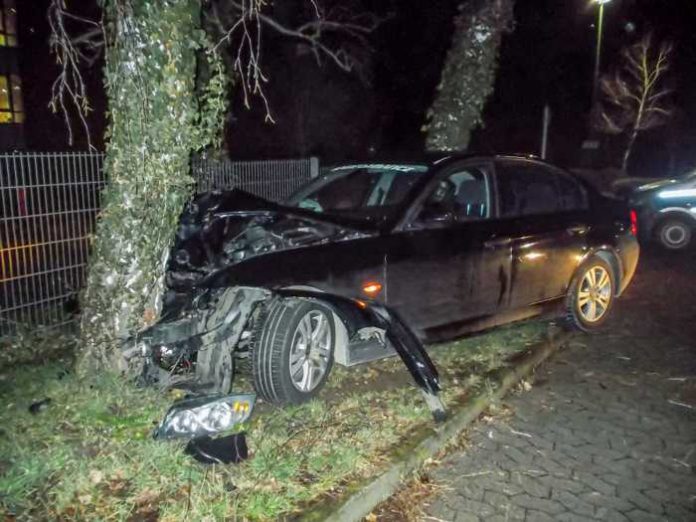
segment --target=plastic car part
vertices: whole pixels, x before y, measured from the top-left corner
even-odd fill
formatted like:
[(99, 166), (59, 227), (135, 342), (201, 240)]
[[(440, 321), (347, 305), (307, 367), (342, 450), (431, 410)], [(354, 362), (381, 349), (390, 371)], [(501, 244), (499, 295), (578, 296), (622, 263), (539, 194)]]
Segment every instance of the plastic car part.
[(256, 398), (255, 394), (236, 394), (227, 396), (206, 396), (189, 398), (174, 402), (153, 434), (155, 439), (182, 438), (194, 438), (213, 435), (230, 429), (248, 420), (253, 410)]
[(214, 438), (207, 436), (197, 438), (190, 440), (184, 450), (186, 454), (190, 455), (199, 462), (206, 464), (223, 464), (238, 463), (248, 458), (248, 450), (245, 432)]
[[(140, 382), (145, 385), (156, 384), (164, 388), (179, 386), (198, 392), (224, 394), (231, 390), (233, 373), (233, 352), (257, 304), (270, 298), (271, 293), (264, 289), (244, 287), (233, 287), (207, 290), (192, 300), (187, 309), (182, 310), (179, 316), (163, 320), (142, 332), (124, 346), (124, 358), (143, 357), (143, 367)], [(182, 361), (195, 360), (195, 374), (179, 372), (177, 364)]]

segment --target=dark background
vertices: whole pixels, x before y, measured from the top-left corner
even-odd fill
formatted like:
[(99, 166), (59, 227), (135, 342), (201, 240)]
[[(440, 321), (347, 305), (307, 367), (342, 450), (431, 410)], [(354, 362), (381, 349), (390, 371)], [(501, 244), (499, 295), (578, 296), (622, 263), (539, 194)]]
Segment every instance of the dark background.
[[(230, 157), (242, 159), (317, 155), (325, 162), (364, 157), (372, 152), (402, 154), (423, 150), (423, 117), (433, 97), (452, 32), (452, 19), (460, 2), (451, 0), (391, 0), (360, 0), (359, 5), (382, 16), (392, 15), (372, 36), (372, 46), (362, 75), (346, 74), (327, 61), (322, 68), (298, 44), (265, 31), (265, 68), (270, 80), (266, 90), (276, 123), (264, 123), (263, 105), (257, 100), (249, 111), (244, 109), (237, 92), (226, 125), (226, 146)], [(516, 28), (503, 42), (495, 91), (485, 110), (485, 125), (474, 134), (470, 149), (485, 152), (539, 152), (543, 105), (548, 103), (552, 111), (550, 158), (566, 165), (580, 164), (580, 143), (587, 138), (595, 42), (597, 6), (585, 0), (516, 0)], [(648, 31), (655, 31), (658, 40), (666, 37), (675, 43), (673, 66), (670, 76), (677, 111), (670, 125), (645, 134), (639, 141), (630, 170), (635, 174), (656, 175), (667, 169), (678, 170), (696, 162), (696, 4), (692, 0), (614, 0), (606, 6), (602, 69), (609, 72), (620, 63), (619, 50)], [(64, 121), (48, 109), (50, 87), (58, 72), (48, 48), (47, 0), (20, 3), (21, 66), (27, 110), (26, 137), (30, 150), (68, 150)], [(94, 110), (90, 117), (93, 142), (102, 149), (106, 102), (101, 81), (100, 62), (84, 72)], [(89, 0), (74, 6), (82, 14), (98, 17), (99, 13)], [(75, 148), (84, 150), (86, 143), (79, 128)]]

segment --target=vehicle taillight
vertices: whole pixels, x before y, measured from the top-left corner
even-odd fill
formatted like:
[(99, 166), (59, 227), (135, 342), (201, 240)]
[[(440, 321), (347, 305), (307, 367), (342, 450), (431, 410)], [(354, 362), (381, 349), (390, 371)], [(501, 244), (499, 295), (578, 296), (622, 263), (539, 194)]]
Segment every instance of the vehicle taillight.
[(630, 211), (630, 230), (632, 235), (634, 236), (638, 236), (638, 218), (636, 210), (632, 209)]

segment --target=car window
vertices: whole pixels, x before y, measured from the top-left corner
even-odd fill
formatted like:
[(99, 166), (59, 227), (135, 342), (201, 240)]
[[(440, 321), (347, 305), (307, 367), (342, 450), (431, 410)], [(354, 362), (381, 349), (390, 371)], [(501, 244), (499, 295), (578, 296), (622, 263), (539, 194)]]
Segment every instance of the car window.
[(447, 220), (461, 221), (472, 221), (488, 218), (490, 214), (490, 193), (486, 166), (467, 166), (443, 177), (436, 181), (425, 200), (418, 216), (417, 220), (423, 222)]
[(370, 214), (375, 210), (382, 210), (386, 213), (401, 204), (415, 184), (429, 168), (422, 165), (407, 165), (367, 164), (336, 167), (324, 176), (313, 181), (298, 191), (287, 201), (288, 205), (312, 210), (321, 213), (335, 213), (352, 215), (359, 218), (361, 214)]
[(556, 173), (559, 188), (560, 198), (560, 206), (562, 210), (569, 211), (587, 209), (587, 195), (584, 189), (577, 181), (567, 174), (560, 172)]
[(584, 189), (572, 177), (542, 165), (538, 165), (522, 162), (502, 162), (496, 170), (500, 203), (500, 216), (505, 217), (551, 214), (557, 212), (584, 209), (587, 205), (587, 198)]

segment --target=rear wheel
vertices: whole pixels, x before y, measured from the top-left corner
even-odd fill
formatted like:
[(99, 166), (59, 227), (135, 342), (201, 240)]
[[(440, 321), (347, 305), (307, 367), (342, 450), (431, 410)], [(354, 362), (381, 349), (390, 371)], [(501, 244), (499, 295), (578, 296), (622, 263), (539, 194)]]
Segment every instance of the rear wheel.
[(335, 342), (335, 334), (332, 311), (327, 307), (316, 301), (292, 299), (274, 301), (270, 304), (264, 319), (260, 322), (252, 352), (252, 372), (255, 388), (258, 394), (267, 401), (278, 404), (299, 403), (309, 400), (316, 395), (325, 384), (332, 367)]
[(590, 331), (605, 323), (613, 304), (615, 289), (615, 283), (612, 269), (608, 263), (599, 257), (593, 257), (581, 266), (574, 277), (567, 296), (566, 307), (566, 320), (572, 326), (583, 331)]
[(657, 238), (661, 245), (666, 248), (672, 250), (681, 250), (687, 248), (691, 242), (693, 233), (692, 227), (681, 219), (669, 218), (658, 225), (656, 233)]

